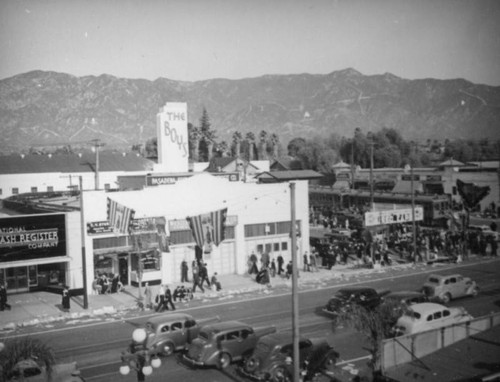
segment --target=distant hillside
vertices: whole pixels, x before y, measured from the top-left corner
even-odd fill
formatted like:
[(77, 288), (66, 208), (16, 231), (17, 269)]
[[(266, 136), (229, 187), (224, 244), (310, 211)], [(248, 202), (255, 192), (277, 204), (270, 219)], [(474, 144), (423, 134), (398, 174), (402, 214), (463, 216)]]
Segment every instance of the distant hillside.
[(34, 144), (83, 141), (99, 138), (109, 147), (128, 148), (156, 135), (156, 113), (167, 102), (187, 102), (190, 122), (197, 126), (204, 106), (207, 109), (212, 127), (218, 133), (218, 139), (230, 142), (233, 132), (239, 130), (243, 135), (252, 130), (256, 135), (262, 130), (277, 134), (284, 145), (293, 137), (327, 136), (334, 132), (346, 136), (352, 136), (354, 129), (359, 126), (364, 131), (376, 131), (383, 127), (396, 128), (407, 139), (500, 138), (500, 87), (473, 84), (462, 79), (450, 80), (406, 80), (390, 74), (365, 76), (351, 68), (324, 75), (273, 75), (237, 80), (217, 79), (194, 82), (173, 81), (163, 78), (154, 81), (118, 78), (109, 75), (78, 77), (60, 73), (35, 71), (0, 80), (0, 153), (25, 150)]

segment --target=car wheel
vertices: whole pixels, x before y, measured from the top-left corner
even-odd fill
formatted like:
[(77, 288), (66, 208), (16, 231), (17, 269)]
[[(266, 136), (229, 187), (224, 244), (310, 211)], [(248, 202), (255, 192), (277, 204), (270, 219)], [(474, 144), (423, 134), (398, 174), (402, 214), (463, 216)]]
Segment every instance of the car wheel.
[(162, 348), (162, 354), (166, 356), (169, 356), (173, 354), (174, 350), (174, 344), (170, 342), (169, 343), (165, 343)]
[(245, 371), (252, 373), (258, 368), (260, 363), (258, 358), (254, 357), (250, 357), (245, 361), (244, 366)]
[(448, 293), (443, 294), (440, 298), (441, 300), (444, 304), (445, 304), (449, 303), (451, 300), (452, 299), (450, 294)]
[(328, 354), (325, 360), (323, 365), (325, 370), (330, 371), (330, 372), (334, 370), (337, 361), (337, 357), (335, 353), (331, 353), (333, 354)]
[(231, 357), (228, 353), (224, 352), (220, 354), (219, 359), (219, 368), (222, 369), (226, 369), (231, 363)]
[(271, 381), (274, 382), (292, 382), (292, 376), (288, 370), (286, 368), (282, 367), (277, 367), (273, 373)]

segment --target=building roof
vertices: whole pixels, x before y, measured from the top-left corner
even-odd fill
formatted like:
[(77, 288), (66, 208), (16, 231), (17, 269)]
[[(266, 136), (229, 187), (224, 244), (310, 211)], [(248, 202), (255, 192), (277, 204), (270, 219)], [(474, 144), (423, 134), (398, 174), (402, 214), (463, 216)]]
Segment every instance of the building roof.
[(456, 167), (465, 166), (465, 164), (456, 160), (455, 160), (452, 158), (440, 163), (439, 166), (442, 167)]
[[(94, 172), (96, 157), (95, 153), (88, 152), (79, 154), (59, 154), (37, 155), (32, 154), (26, 155), (16, 155), (0, 156), (0, 175), (15, 174), (50, 173), (58, 172), (65, 173), (77, 173)], [(99, 171), (103, 172), (124, 171), (152, 171), (155, 162), (133, 153), (124, 154), (120, 153), (105, 151), (99, 152)]]
[(340, 161), (332, 166), (332, 169), (342, 169), (346, 168), (348, 169), (352, 166), (342, 161)]
[(291, 170), (289, 171), (280, 171), (264, 172), (256, 176), (257, 179), (262, 182), (274, 182), (294, 180), (303, 180), (318, 179), (324, 176), (322, 174), (312, 170)]

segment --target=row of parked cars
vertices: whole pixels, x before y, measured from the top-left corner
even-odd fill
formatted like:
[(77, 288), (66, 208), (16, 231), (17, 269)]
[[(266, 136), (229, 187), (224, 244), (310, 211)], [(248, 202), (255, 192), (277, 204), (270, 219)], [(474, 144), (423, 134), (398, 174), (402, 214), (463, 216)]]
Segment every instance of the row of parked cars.
[[(195, 368), (214, 367), (225, 370), (231, 363), (238, 363), (238, 372), (243, 376), (258, 381), (291, 381), (293, 373), (292, 365), (293, 353), (293, 341), (292, 334), (288, 332), (278, 333), (275, 326), (261, 327), (253, 327), (241, 321), (228, 321), (220, 322), (218, 317), (198, 320), (186, 313), (175, 313), (152, 317), (145, 325), (147, 335), (144, 345), (150, 355), (157, 355), (168, 356), (176, 352), (178, 361), (187, 366)], [(327, 376), (332, 373), (339, 355), (328, 343), (324, 338), (315, 339), (299, 338), (299, 353), (301, 370), (306, 380), (310, 380), (314, 374), (321, 373)]]
[(369, 309), (374, 309), (385, 302), (399, 304), (401, 316), (394, 322), (393, 333), (396, 336), (414, 333), (468, 321), (472, 318), (463, 307), (449, 307), (445, 306), (453, 299), (468, 296), (475, 297), (479, 291), (477, 284), (469, 278), (458, 274), (447, 275), (430, 274), (420, 291), (379, 292), (372, 288), (366, 287), (355, 287), (340, 289), (328, 302), (322, 310), (327, 314), (334, 317), (347, 310), (353, 303)]

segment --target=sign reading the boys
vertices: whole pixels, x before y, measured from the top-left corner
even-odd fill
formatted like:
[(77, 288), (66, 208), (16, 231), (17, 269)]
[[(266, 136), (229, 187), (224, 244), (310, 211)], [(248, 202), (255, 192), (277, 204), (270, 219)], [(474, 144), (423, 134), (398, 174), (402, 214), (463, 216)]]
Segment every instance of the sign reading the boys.
[(158, 163), (162, 171), (175, 173), (188, 171), (188, 159), (189, 155), (188, 146), (187, 113), (187, 103), (167, 102), (157, 115), (158, 160)]

